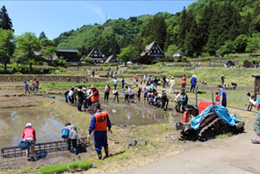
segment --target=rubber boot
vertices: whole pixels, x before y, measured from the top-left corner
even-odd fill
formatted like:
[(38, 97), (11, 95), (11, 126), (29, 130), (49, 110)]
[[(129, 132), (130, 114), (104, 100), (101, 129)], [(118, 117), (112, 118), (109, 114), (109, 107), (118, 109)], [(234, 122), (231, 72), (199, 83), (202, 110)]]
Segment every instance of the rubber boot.
[(104, 148), (106, 156), (104, 157), (106, 157), (110, 156), (108, 154), (108, 147), (106, 147)]
[(97, 151), (98, 159), (101, 160), (102, 159), (102, 155), (101, 151)]

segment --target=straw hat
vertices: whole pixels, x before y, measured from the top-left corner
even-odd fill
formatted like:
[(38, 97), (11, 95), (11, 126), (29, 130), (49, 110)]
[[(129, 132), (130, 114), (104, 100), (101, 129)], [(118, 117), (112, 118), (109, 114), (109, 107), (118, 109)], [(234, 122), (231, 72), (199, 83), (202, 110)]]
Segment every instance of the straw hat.
[(174, 79), (173, 75), (171, 78)]
[(91, 85), (90, 89), (95, 89), (97, 88), (93, 85)]

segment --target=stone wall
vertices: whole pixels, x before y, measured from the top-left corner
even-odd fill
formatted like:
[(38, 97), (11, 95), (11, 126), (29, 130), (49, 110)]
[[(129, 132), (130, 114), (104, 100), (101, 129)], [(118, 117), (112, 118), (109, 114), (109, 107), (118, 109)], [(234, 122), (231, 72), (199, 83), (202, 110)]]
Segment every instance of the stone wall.
[[(76, 81), (76, 77), (79, 77), (81, 82), (83, 81), (83, 76), (73, 76), (55, 75), (0, 75), (0, 82), (18, 82), (29, 81), (34, 79), (38, 79), (40, 81), (53, 81), (66, 82), (69, 76), (71, 78), (71, 82), (75, 82)], [(100, 78), (86, 77), (88, 78), (88, 82), (103, 82), (108, 80), (104, 78)]]

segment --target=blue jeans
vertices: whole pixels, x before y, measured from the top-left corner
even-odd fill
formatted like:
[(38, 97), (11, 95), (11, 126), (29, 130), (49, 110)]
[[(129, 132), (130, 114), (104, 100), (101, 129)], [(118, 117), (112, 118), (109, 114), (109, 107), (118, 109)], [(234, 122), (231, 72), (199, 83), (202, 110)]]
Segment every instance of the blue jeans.
[(105, 149), (108, 145), (107, 142), (107, 131), (95, 131), (93, 134), (94, 138), (95, 150), (98, 152), (100, 152), (102, 148), (102, 145)]

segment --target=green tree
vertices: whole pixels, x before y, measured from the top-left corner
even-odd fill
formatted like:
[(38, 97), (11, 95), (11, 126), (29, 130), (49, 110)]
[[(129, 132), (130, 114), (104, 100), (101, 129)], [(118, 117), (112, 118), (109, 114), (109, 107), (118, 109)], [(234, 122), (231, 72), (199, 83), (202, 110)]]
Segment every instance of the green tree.
[(236, 50), (238, 53), (242, 53), (246, 51), (245, 50), (247, 45), (247, 39), (248, 39), (247, 35), (243, 34), (240, 35), (236, 38), (234, 42), (236, 47)]
[(149, 21), (145, 26), (143, 32), (142, 30), (141, 36), (145, 42), (143, 43), (146, 45), (154, 41), (155, 41), (159, 44), (162, 49), (164, 49), (164, 45), (166, 40), (166, 33), (167, 27), (163, 15), (159, 13), (159, 14), (156, 15), (151, 19)]
[(175, 45), (173, 44), (171, 45), (169, 45), (166, 52), (164, 53), (168, 56), (167, 57), (171, 58), (173, 55), (174, 54), (179, 51), (181, 50)]
[(39, 40), (46, 39), (47, 39), (47, 38), (44, 32), (42, 31), (39, 36)]
[(20, 36), (17, 36), (16, 38), (17, 42), (17, 46), (15, 52), (16, 57), (18, 62), (21, 62), (25, 64), (29, 64), (30, 66), (30, 70), (32, 73), (32, 65), (39, 61), (39, 54), (37, 54), (41, 49), (41, 45), (39, 40), (37, 38), (34, 33), (27, 32)]
[(127, 62), (128, 61), (129, 61), (133, 58), (135, 57), (136, 53), (136, 48), (134, 46), (130, 45), (126, 47), (121, 49), (121, 53), (117, 55), (117, 59), (120, 60), (124, 61), (126, 66)]
[(260, 50), (260, 34), (253, 34), (251, 38), (250, 36), (247, 41), (246, 53), (247, 52), (252, 53), (258, 50), (259, 48)]
[(0, 63), (1, 61), (4, 65), (4, 69), (7, 70), (7, 65), (12, 57), (15, 49), (14, 38), (13, 31), (11, 30), (6, 30), (0, 29)]
[(0, 11), (0, 28), (7, 30), (11, 30), (13, 26), (12, 25), (11, 19), (9, 17), (6, 9), (5, 6), (2, 6), (1, 10)]
[(93, 62), (93, 58), (89, 57), (87, 57), (86, 60), (87, 63), (90, 64)]
[(53, 46), (54, 48), (55, 44), (54, 41), (50, 40), (46, 38), (42, 38), (40, 41), (41, 46), (44, 47)]
[(236, 49), (234, 42), (233, 42), (229, 40), (228, 41), (227, 40), (223, 46), (222, 46), (217, 50), (217, 54), (219, 54), (223, 56), (226, 54), (229, 55), (227, 54), (235, 52), (235, 47)]
[(57, 48), (54, 46), (48, 46), (44, 48), (42, 52), (42, 55), (48, 59), (48, 61), (49, 59), (52, 64), (53, 62), (53, 58), (56, 54), (57, 52)]

